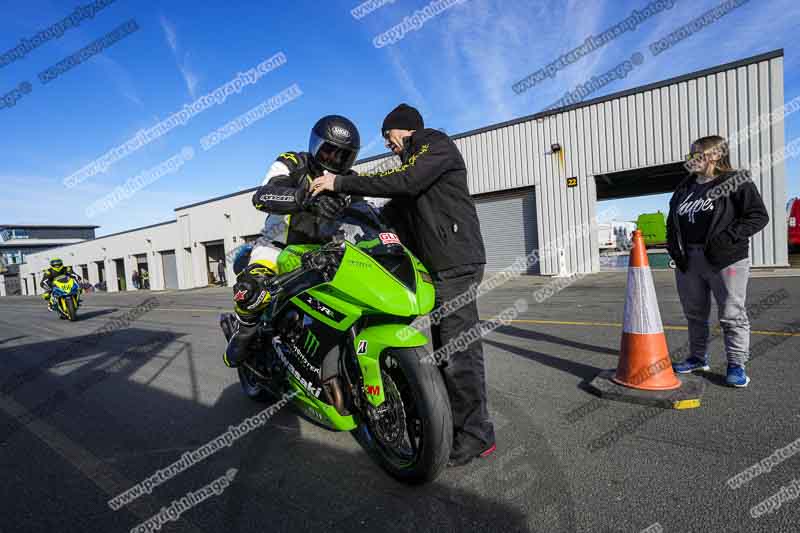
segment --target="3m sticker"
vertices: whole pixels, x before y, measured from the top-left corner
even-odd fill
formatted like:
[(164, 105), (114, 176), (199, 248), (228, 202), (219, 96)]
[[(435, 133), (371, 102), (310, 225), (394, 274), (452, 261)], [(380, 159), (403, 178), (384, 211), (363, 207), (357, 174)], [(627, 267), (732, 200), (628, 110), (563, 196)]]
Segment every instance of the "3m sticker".
[(380, 233), (379, 236), (380, 239), (383, 244), (400, 244), (400, 241), (396, 234), (392, 233)]

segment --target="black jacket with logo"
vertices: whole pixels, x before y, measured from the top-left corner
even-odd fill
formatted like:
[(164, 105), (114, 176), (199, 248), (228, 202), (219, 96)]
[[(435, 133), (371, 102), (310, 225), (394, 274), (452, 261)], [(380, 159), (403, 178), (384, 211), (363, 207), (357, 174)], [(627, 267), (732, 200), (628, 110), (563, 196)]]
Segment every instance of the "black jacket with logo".
[(485, 250), (476, 209), (468, 188), (466, 165), (458, 149), (446, 134), (430, 128), (415, 132), (406, 139), (400, 167), (388, 170), (349, 176), (337, 176), (335, 185), (336, 191), (367, 196), (393, 198), (384, 209), (384, 213), (401, 234), (401, 239), (433, 273), (461, 265), (485, 263)]
[[(718, 271), (749, 256), (749, 238), (763, 229), (769, 221), (769, 217), (760, 194), (746, 171), (733, 171), (721, 175), (712, 182), (708, 194), (714, 201), (714, 209), (705, 244), (705, 254), (707, 261)], [(681, 231), (677, 213), (678, 207), (688, 194), (689, 186), (696, 176), (691, 175), (678, 185), (670, 201), (670, 207), (667, 223), (667, 248), (670, 255), (680, 270), (685, 272), (687, 267), (686, 240)]]

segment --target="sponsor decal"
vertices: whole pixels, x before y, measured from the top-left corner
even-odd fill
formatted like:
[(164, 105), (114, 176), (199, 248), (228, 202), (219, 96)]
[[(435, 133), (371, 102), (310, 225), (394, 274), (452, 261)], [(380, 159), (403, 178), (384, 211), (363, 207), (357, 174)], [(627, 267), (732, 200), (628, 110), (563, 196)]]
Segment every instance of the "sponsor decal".
[(366, 392), (367, 394), (373, 396), (380, 395), (380, 386), (374, 385), (367, 385), (365, 386)]
[(293, 153), (285, 152), (286, 153), (281, 153), (279, 157), (281, 158), (290, 160), (296, 164), (294, 165), (299, 165), (299, 162), (297, 158)]
[(295, 195), (285, 195), (267, 194), (263, 194), (259, 199), (260, 201), (265, 202), (269, 201), (292, 202), (296, 201)]
[(314, 385), (303, 377), (292, 364), (288, 361), (283, 353), (283, 349), (279, 346), (276, 350), (281, 361), (286, 367), (295, 379), (310, 393), (319, 399), (322, 389), (321, 387), (314, 387)]
[(337, 322), (343, 320), (344, 315), (334, 310), (307, 294), (302, 294), (297, 298), (316, 311), (324, 315), (330, 319)]
[(316, 353), (319, 347), (319, 341), (312, 331), (308, 330), (307, 333), (305, 342), (304, 347), (305, 352), (308, 357), (313, 357)]
[(361, 261), (354, 260), (350, 259), (352, 260), (348, 260), (348, 263), (353, 266), (357, 268), (368, 269), (371, 265), (368, 263)]
[(242, 301), (245, 300), (248, 290), (239, 290), (235, 293), (234, 298), (234, 300), (238, 302), (238, 301)]
[(362, 355), (367, 353), (368, 349), (368, 341), (366, 340), (360, 340), (357, 349), (357, 355)]
[(262, 291), (252, 304), (248, 306), (247, 307), (248, 310), (252, 310), (256, 308), (262, 304), (267, 295), (267, 294), (266, 290), (262, 290)]
[(319, 377), (321, 373), (319, 368), (313, 366), (296, 346), (292, 345), (291, 344), (291, 348), (293, 352), (302, 365), (315, 374)]
[(387, 245), (388, 244), (400, 244), (400, 241), (396, 234), (392, 233), (380, 233), (379, 238), (383, 244)]
[(303, 411), (308, 415), (316, 419), (321, 422), (326, 424), (330, 424), (329, 420), (314, 408), (307, 406), (303, 406)]
[(339, 137), (345, 139), (349, 139), (350, 135), (349, 131), (339, 126), (334, 126), (330, 129), (334, 136)]

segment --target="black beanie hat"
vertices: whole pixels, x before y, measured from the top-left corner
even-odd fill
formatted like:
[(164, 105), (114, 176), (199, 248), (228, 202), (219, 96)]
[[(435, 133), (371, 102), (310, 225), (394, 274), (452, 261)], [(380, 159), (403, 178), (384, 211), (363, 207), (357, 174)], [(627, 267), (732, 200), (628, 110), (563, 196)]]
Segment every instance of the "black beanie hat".
[(389, 129), (419, 130), (425, 129), (423, 119), (418, 110), (404, 103), (401, 103), (387, 115), (383, 122), (381, 133), (383, 134)]

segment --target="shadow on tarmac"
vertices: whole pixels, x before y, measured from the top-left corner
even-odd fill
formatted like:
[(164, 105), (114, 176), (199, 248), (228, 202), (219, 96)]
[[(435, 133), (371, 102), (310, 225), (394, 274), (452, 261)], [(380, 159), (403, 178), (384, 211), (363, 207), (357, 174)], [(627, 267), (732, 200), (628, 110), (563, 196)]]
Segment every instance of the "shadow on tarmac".
[(534, 330), (521, 328), (510, 325), (499, 326), (495, 331), (506, 335), (513, 336), (536, 341), (542, 341), (569, 347), (578, 349), (617, 356), (619, 355), (619, 350), (610, 348), (603, 346), (593, 345), (571, 340)]
[(585, 382), (591, 381), (598, 373), (604, 369), (576, 362), (535, 351), (522, 348), (521, 347), (484, 338), (482, 342), (508, 352), (531, 360), (561, 371), (569, 373), (581, 378)]
[(112, 308), (108, 309), (103, 309), (92, 311), (83, 311), (79, 309), (78, 315), (77, 317), (78, 321), (85, 320), (114, 313), (119, 309), (116, 308)]
[[(446, 471), (436, 482), (420, 487), (408, 487), (390, 478), (359, 448), (348, 449), (350, 436), (331, 435), (337, 446), (319, 442), (319, 430), (309, 429), (290, 406), (279, 411), (262, 427), (186, 470), (139, 499), (149, 514), (134, 514), (129, 506), (111, 512), (107, 500), (131, 487), (119, 485), (117, 494), (105, 494), (75, 465), (75, 458), (55, 453), (28, 430), (33, 420), (41, 420), (132, 484), (139, 482), (225, 432), (230, 427), (268, 407), (245, 398), (237, 382), (229, 384), (218, 396), (199, 375), (195, 352), (183, 333), (162, 332), (129, 327), (90, 342), (81, 336), (0, 349), (0, 390), (30, 412), (19, 419), (0, 409), (0, 497), (4, 503), (0, 530), (17, 531), (98, 531), (129, 530), (189, 492), (196, 491), (234, 467), (239, 473), (229, 489), (189, 510), (169, 529), (177, 531), (352, 531), (360, 529), (390, 531), (569, 531), (574, 529), (573, 504), (563, 475), (544, 439), (511, 405), (498, 407), (517, 435), (497, 434), (502, 447), (496, 458), (462, 469)], [(185, 371), (189, 380), (174, 377)], [(54, 482), (59, 488), (57, 497), (53, 497)], [(36, 363), (26, 356), (36, 353)], [(218, 397), (211, 406), (208, 397)]]
[(19, 335), (21, 336), (12, 337), (4, 339), (0, 339), (0, 344), (2, 344), (17, 340), (24, 338), (27, 338), (27, 335)]

